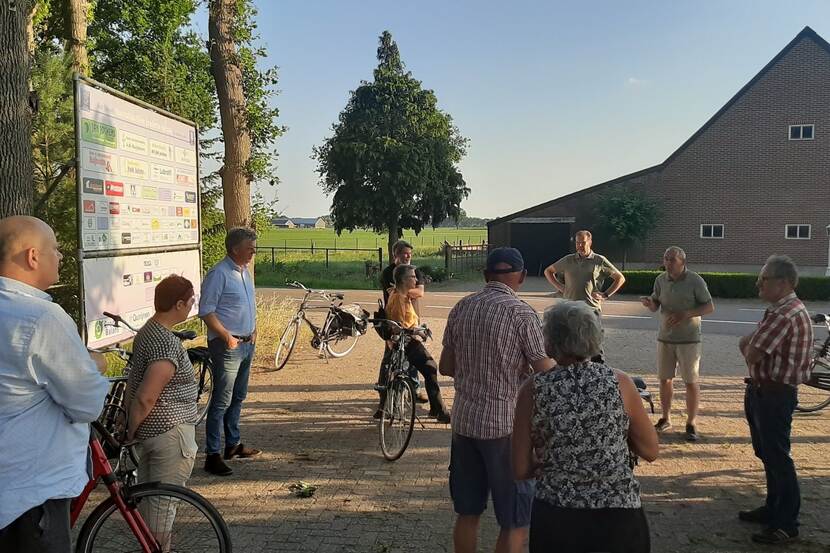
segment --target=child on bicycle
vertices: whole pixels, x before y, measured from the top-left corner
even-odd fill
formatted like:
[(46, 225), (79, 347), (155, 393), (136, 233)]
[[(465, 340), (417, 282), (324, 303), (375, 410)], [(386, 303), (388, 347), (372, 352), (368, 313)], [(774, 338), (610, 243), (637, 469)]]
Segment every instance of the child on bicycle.
[[(423, 341), (420, 337), (416, 336), (407, 344), (406, 353), (409, 361), (423, 377), (430, 406), (429, 416), (434, 417), (440, 422), (445, 424), (450, 422), (450, 415), (444, 404), (437, 381), (437, 364), (425, 347)], [(393, 277), (396, 288), (390, 293), (386, 308), (386, 314), (387, 318), (396, 322), (405, 328), (412, 329), (419, 325), (419, 320), (408, 291), (417, 286), (417, 279), (413, 265), (399, 265), (394, 268)]]

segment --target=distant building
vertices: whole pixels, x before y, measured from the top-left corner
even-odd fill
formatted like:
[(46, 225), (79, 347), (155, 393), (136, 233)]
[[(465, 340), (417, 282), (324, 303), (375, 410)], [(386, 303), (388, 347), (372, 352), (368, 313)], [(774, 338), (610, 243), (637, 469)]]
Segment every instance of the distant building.
[(285, 217), (277, 217), (272, 220), (272, 225), (278, 228), (294, 228), (297, 226), (292, 219)]
[(573, 233), (580, 229), (592, 230), (595, 249), (615, 261), (623, 260), (624, 250), (597, 223), (596, 202), (608, 191), (629, 191), (642, 194), (658, 202), (662, 214), (655, 228), (640, 245), (627, 252), (629, 268), (658, 268), (665, 247), (676, 244), (685, 250), (695, 270), (757, 271), (770, 254), (785, 254), (793, 258), (805, 274), (830, 274), (828, 255), (830, 228), (830, 202), (827, 190), (830, 171), (830, 44), (808, 27), (801, 32), (706, 123), (662, 163), (499, 218), (488, 223), (489, 244), (515, 247), (522, 251), (529, 273), (539, 275), (547, 265), (573, 250)]
[(291, 219), (297, 228), (314, 228), (323, 229), (327, 227), (325, 220), (321, 217), (309, 218), (296, 217)]

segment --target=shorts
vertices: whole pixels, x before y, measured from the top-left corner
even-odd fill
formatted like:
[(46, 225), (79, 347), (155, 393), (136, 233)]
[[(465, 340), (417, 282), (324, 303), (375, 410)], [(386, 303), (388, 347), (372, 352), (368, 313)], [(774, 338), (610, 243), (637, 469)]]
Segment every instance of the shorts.
[(697, 382), (699, 378), (699, 368), (702, 348), (700, 342), (679, 344), (662, 342), (658, 341), (657, 358), (658, 376), (660, 380), (669, 380), (674, 378), (678, 369), (683, 381), (687, 384), (692, 384)]
[(450, 467), (450, 491), (455, 511), (458, 515), (480, 516), (486, 509), (488, 494), (492, 495), (493, 505), (497, 522), (501, 528), (521, 528), (529, 526), (535, 489), (535, 480), (514, 481), (511, 458), (511, 441), (510, 436), (489, 440), (470, 438), (453, 433), (452, 438)]

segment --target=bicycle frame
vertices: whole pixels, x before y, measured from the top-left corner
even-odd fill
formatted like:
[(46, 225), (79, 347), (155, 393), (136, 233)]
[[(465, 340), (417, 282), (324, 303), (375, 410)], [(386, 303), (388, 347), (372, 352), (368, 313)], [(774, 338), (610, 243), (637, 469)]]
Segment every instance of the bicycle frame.
[[(159, 551), (160, 547), (155, 537), (135, 506), (130, 503), (128, 495), (115, 475), (98, 438), (91, 432), (89, 444), (93, 473), (91, 478), (80, 495), (71, 501), (70, 516), (70, 523), (73, 528), (87, 500), (100, 481), (106, 486), (118, 510), (137, 539), (144, 553), (153, 553)], [(105, 436), (99, 423), (93, 421), (92, 425), (95, 430)]]
[[(334, 316), (334, 301), (325, 294), (314, 290), (307, 289), (295, 316), (299, 318), (306, 323), (313, 333), (312, 345), (321, 351), (324, 349), (325, 342), (330, 338), (328, 331)], [(327, 310), (326, 318), (322, 325), (319, 327), (310, 321), (305, 313), (310, 310)], [(327, 305), (310, 305), (312, 301), (324, 301), (310, 298), (315, 294), (321, 295), (327, 301)], [(320, 344), (314, 345), (315, 340)]]

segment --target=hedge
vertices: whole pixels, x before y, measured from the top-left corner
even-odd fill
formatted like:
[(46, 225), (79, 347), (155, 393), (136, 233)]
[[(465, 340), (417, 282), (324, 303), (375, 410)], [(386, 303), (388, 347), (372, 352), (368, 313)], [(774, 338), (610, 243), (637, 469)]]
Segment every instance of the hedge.
[[(726, 298), (757, 298), (758, 294), (756, 286), (757, 274), (704, 272), (699, 274), (706, 281), (709, 290), (713, 297)], [(798, 296), (803, 300), (830, 300), (830, 277), (805, 276), (800, 278), (797, 290)], [(627, 280), (622, 291), (626, 294), (649, 295), (653, 290), (654, 279), (662, 272), (656, 271), (639, 270), (641, 271), (622, 271)]]

